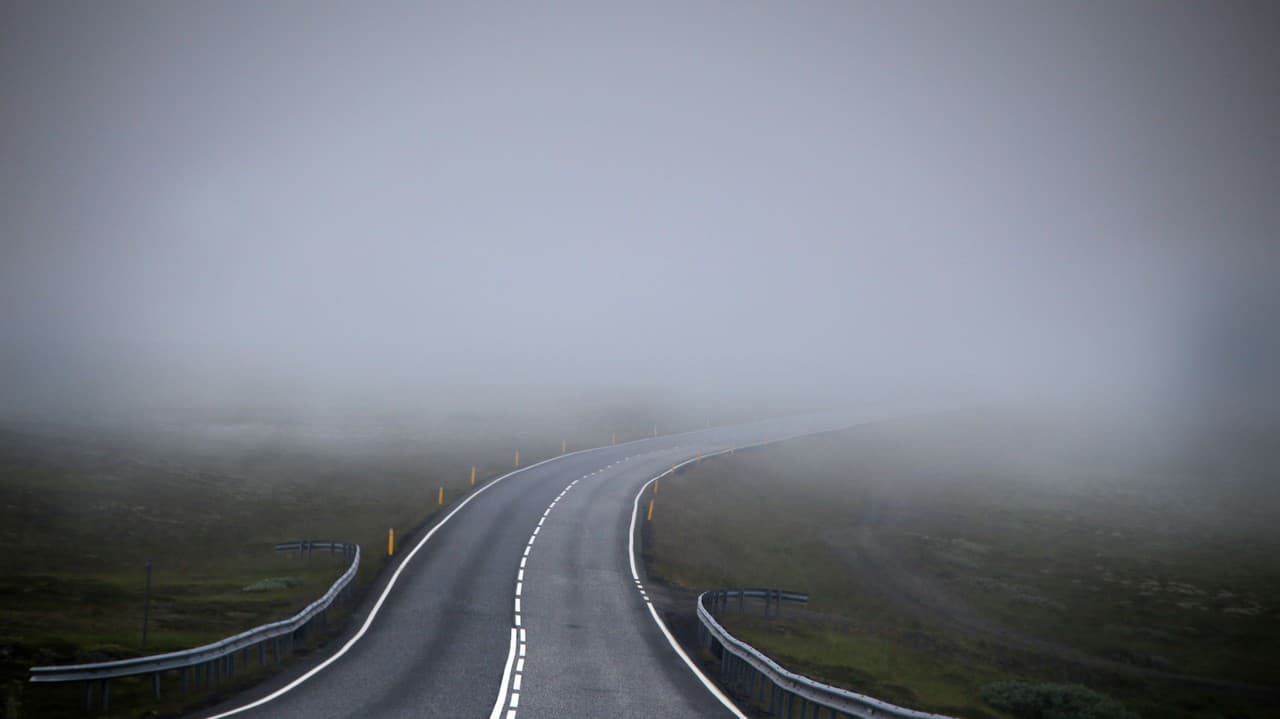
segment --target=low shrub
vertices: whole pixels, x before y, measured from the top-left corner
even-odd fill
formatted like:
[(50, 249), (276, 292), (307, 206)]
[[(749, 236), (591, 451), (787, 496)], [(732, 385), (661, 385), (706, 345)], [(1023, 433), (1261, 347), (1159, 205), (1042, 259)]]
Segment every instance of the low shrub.
[(990, 705), (1006, 712), (1019, 719), (1138, 719), (1138, 715), (1128, 710), (1117, 700), (1079, 685), (1007, 681), (986, 685), (980, 692), (981, 698)]

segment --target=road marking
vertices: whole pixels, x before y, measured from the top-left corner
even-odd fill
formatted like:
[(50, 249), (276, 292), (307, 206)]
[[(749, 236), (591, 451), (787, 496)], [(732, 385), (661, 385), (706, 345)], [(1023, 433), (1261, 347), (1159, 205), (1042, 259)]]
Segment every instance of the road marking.
[[(329, 666), (343, 656), (367, 633), (401, 574), (421, 548), (446, 524), (471, 501), (502, 481), (545, 464), (579, 454), (607, 450), (620, 445), (607, 445), (602, 447), (588, 448), (549, 458), (512, 471), (480, 487), (463, 500), (439, 521), (401, 561), (376, 601), (365, 621), (352, 637), (332, 655), (296, 679), (277, 690), (255, 701), (206, 718), (220, 719), (259, 707), (291, 691)], [(501, 719), (500, 704), (490, 719)], [(626, 444), (651, 441), (649, 437), (621, 443)], [(514, 713), (510, 713), (508, 719), (514, 719)], [(502, 689), (505, 693), (505, 681)]]
[[(670, 632), (642, 588), (640, 592), (645, 605), (654, 621), (672, 648), (712, 695), (739, 719), (747, 719), (746, 715), (708, 678), (688, 656)], [(636, 518), (639, 513), (639, 505), (641, 497), (652, 483), (685, 465), (695, 463), (698, 459), (690, 459), (669, 469), (650, 479), (641, 486), (634, 499), (628, 538), (628, 557), (632, 575), (638, 587), (641, 587), (640, 580), (637, 569), (635, 549)], [(703, 459), (715, 455), (705, 455)]]
[[(505, 687), (510, 679), (512, 665), (511, 661), (516, 652), (517, 646), (517, 630), (513, 628), (511, 632), (508, 656), (502, 679), (502, 686)], [(494, 706), (489, 719), (499, 719), (502, 715), (503, 701), (501, 696), (498, 703)]]
[[(520, 693), (522, 689), (526, 650), (526, 629), (522, 627), (522, 596), (526, 565), (533, 545), (550, 512), (564, 495), (579, 481), (575, 480), (562, 490), (546, 509), (534, 529), (527, 543), (520, 561), (515, 584), (513, 608), (512, 651), (508, 656), (504, 669), (502, 682), (490, 719), (499, 719), (506, 707), (506, 719), (516, 719)], [(516, 639), (517, 631), (519, 639), (517, 648)]]
[[(508, 478), (554, 461), (578, 454), (602, 450), (607, 447), (580, 450), (544, 460), (512, 471), (478, 488), (463, 500), (430, 529), (398, 565), (361, 626), (346, 643), (322, 662), (279, 689), (259, 699), (218, 714), (211, 715), (206, 719), (221, 719), (253, 709), (268, 703), (293, 690), (344, 656), (368, 631), (403, 572), (426, 543), (459, 512), (477, 497)], [(496, 713), (491, 719), (498, 719), (501, 715)]]

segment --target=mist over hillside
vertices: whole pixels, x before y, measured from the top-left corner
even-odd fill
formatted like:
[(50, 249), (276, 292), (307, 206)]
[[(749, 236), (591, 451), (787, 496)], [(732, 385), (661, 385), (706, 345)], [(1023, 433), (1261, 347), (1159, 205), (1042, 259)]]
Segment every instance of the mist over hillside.
[(325, 421), (558, 407), (620, 390), (686, 402), (708, 415), (720, 407), (800, 408), (904, 398), (1087, 402), (1145, 407), (1153, 419), (1209, 413), (1235, 418), (1274, 414), (1277, 402), (1277, 153), (1276, 14), (1269, 5), (1142, 2), (1090, 7), (907, 3), (782, 7), (660, 3), (627, 9), (569, 2), (535, 7), (223, 3), (208, 6), (15, 2), (0, 10), (0, 87), (6, 99), (0, 144), (0, 415), (45, 421), (161, 422), (175, 415)]

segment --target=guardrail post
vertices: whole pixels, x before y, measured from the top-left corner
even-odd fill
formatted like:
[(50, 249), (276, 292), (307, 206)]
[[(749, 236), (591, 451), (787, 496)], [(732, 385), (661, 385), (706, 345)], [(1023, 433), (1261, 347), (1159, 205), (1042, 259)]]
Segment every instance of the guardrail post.
[(156, 672), (152, 674), (153, 691), (156, 700), (159, 700), (161, 695), (160, 686), (160, 672)]
[(109, 707), (109, 679), (103, 679), (101, 689), (101, 704), (103, 712), (107, 711)]

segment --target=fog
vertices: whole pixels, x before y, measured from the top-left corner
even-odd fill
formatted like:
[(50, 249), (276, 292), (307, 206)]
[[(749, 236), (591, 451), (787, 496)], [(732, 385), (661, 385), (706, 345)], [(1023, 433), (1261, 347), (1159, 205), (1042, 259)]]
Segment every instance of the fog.
[(255, 407), (330, 413), (546, 404), (600, 393), (802, 408), (886, 398), (1118, 397), (1195, 408), (1226, 398), (1259, 409), (1277, 406), (1280, 128), (1276, 14), (1268, 3), (336, 3), (5, 2), (0, 29), (0, 416), (71, 417), (156, 410)]

